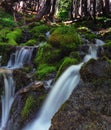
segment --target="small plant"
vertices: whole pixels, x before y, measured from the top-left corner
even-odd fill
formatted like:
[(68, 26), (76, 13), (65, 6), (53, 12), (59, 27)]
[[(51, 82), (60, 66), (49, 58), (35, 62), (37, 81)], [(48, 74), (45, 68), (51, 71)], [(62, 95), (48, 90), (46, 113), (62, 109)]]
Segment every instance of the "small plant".
[(34, 98), (31, 96), (29, 96), (26, 101), (22, 111), (21, 114), (23, 119), (26, 119), (28, 116), (32, 111), (33, 105), (34, 107), (35, 102)]

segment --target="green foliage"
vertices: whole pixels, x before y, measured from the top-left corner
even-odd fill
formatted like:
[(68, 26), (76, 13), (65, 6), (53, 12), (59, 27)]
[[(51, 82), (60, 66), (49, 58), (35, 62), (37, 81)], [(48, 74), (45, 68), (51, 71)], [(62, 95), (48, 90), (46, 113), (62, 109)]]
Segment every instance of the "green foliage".
[(11, 32), (9, 32), (6, 36), (7, 41), (8, 39), (8, 43), (12, 44), (13, 45), (17, 45), (17, 40), (18, 42), (22, 35), (22, 30), (18, 28), (16, 29)]
[(63, 0), (59, 2), (59, 10), (58, 15), (59, 19), (64, 20), (68, 20), (69, 18), (69, 14), (70, 8), (71, 0), (67, 1), (68, 0)]
[(66, 70), (68, 66), (69, 67), (71, 65), (78, 64), (78, 60), (75, 58), (65, 57), (62, 62), (58, 70), (56, 77), (56, 79), (60, 76), (62, 72)]
[(58, 15), (59, 18), (64, 21), (68, 19), (69, 12), (67, 11), (60, 11)]
[(77, 32), (76, 32), (74, 27), (72, 26), (62, 26), (60, 27), (59, 27), (53, 32), (49, 38), (49, 42), (53, 47), (57, 48), (61, 48), (61, 50), (64, 51), (62, 52), (67, 54), (71, 51), (74, 50), (77, 46), (81, 44), (81, 40)]
[(34, 108), (35, 102), (35, 101), (33, 97), (31, 96), (29, 96), (26, 101), (21, 113), (23, 120), (24, 118), (25, 120), (32, 111), (33, 106)]
[(42, 79), (48, 76), (48, 74), (49, 74), (56, 71), (56, 68), (53, 66), (51, 66), (47, 64), (40, 64), (38, 68), (36, 73), (36, 77), (39, 79)]

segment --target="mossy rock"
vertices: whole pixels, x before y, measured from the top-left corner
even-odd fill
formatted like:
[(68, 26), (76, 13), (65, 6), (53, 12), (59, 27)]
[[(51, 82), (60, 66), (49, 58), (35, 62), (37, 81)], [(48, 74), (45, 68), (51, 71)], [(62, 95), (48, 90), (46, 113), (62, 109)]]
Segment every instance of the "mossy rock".
[(83, 34), (85, 38), (89, 40), (91, 40), (98, 37), (97, 36), (97, 35), (90, 30), (89, 28), (85, 27), (80, 27), (79, 26), (78, 31), (82, 36)]
[[(39, 37), (39, 40), (41, 35), (42, 35), (42, 39), (44, 35), (45, 37), (45, 34), (48, 30), (49, 32), (49, 27), (46, 25), (38, 25), (34, 27), (33, 27), (30, 32), (31, 32), (31, 33), (33, 37), (33, 38), (37, 38), (38, 39)], [(44, 40), (45, 39), (43, 39), (43, 40)]]
[(59, 27), (53, 32), (49, 38), (48, 42), (54, 47), (59, 48), (61, 48), (62, 51), (68, 53), (66, 52), (70, 52), (70, 51), (75, 49), (77, 46), (81, 44), (81, 40), (77, 32), (76, 32), (74, 27), (70, 26), (62, 26), (60, 27)]
[(23, 119), (26, 119), (30, 113), (31, 113), (33, 109), (32, 108), (34, 107), (35, 103), (35, 101), (33, 97), (31, 96), (29, 96), (26, 101), (22, 111), (21, 114)]
[(33, 46), (38, 44), (38, 41), (34, 39), (31, 39), (29, 40), (25, 43), (23, 44), (26, 46)]
[(72, 52), (68, 55), (72, 58), (74, 58), (78, 60), (79, 61), (81, 61), (82, 60), (79, 54), (79, 52), (75, 51), (73, 52)]
[(15, 27), (16, 25), (16, 24), (13, 19), (13, 16), (5, 11), (4, 9), (0, 8), (0, 25), (2, 25), (2, 27)]
[(71, 65), (78, 64), (78, 60), (75, 58), (65, 57), (62, 62), (59, 68), (57, 73), (56, 78), (57, 79), (61, 74), (62, 73)]
[(86, 39), (91, 40), (97, 38), (97, 35), (93, 33), (86, 33), (85, 36)]
[(8, 61), (9, 57), (9, 52), (10, 50), (13, 46), (6, 43), (0, 43), (0, 56), (2, 56), (1, 65), (6, 65)]
[(51, 45), (47, 43), (43, 45), (39, 47), (39, 48), (34, 61), (35, 65), (38, 66), (39, 64), (46, 63), (51, 64), (55, 64), (60, 60), (62, 56), (61, 51), (60, 49), (56, 49), (51, 46)]
[(17, 43), (20, 39), (22, 36), (22, 30), (18, 28), (10, 32), (6, 35), (6, 39), (7, 39), (9, 44), (16, 45), (17, 45)]
[(10, 28), (6, 28), (8, 27), (1, 29), (0, 34), (0, 42), (7, 42), (6, 36), (8, 32), (9, 33), (10, 32)]
[(107, 40), (105, 45), (103, 46), (106, 46), (110, 48), (111, 48), (111, 40)]
[(40, 64), (38, 67), (38, 68), (35, 75), (38, 79), (44, 79), (48, 77), (49, 75), (50, 74), (55, 72), (56, 70), (56, 68), (57, 67), (46, 64)]

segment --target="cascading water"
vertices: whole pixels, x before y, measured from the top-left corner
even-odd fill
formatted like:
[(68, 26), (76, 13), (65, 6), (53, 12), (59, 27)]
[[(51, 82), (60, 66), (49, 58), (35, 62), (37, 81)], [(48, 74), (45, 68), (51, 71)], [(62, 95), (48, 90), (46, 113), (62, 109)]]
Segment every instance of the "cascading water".
[(4, 92), (1, 98), (2, 104), (2, 114), (1, 121), (0, 130), (5, 130), (3, 129), (7, 126), (6, 125), (9, 115), (12, 103), (13, 103), (15, 94), (15, 83), (13, 79), (12, 72), (10, 69), (22, 68), (24, 64), (29, 64), (31, 61), (32, 55), (34, 48), (32, 47), (33, 48), (29, 47), (20, 47), (22, 48), (17, 48), (16, 52), (11, 54), (10, 58), (6, 67), (4, 68), (6, 69), (1, 69), (0, 72), (5, 74), (3, 74), (4, 80), (4, 89), (3, 93)]
[(24, 64), (29, 64), (31, 61), (33, 50), (35, 48), (31, 47), (33, 48), (29, 47), (31, 48), (27, 47), (20, 47), (22, 48), (17, 48), (16, 52), (11, 54), (10, 58), (7, 65), (7, 68), (15, 69), (16, 68), (22, 68)]
[(38, 117), (37, 118), (33, 123), (28, 125), (24, 130), (49, 130), (51, 124), (51, 120), (54, 115), (58, 110), (63, 103), (68, 99), (74, 89), (78, 84), (80, 80), (80, 78), (79, 71), (82, 65), (90, 59), (92, 58), (97, 59), (97, 52), (98, 46), (104, 45), (103, 44), (100, 40), (96, 39), (96, 44), (93, 44), (89, 45), (89, 52), (84, 58), (83, 62), (78, 65), (74, 65), (68, 68), (62, 75), (55, 84), (51, 91), (50, 92), (44, 104), (43, 105)]
[(2, 102), (2, 116), (1, 121), (0, 130), (3, 130), (5, 128), (7, 120), (8, 120), (9, 114), (11, 107), (12, 104), (14, 100), (15, 87), (15, 83), (13, 79), (12, 74), (3, 74), (4, 78), (4, 93), (1, 98)]

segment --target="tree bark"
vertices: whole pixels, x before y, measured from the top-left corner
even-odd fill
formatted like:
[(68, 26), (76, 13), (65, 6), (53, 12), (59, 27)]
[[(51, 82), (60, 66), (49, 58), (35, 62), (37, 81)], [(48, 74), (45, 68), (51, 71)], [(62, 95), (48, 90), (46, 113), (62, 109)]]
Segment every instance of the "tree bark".
[(50, 12), (51, 4), (51, 0), (46, 0), (46, 2), (44, 6), (41, 10), (37, 15), (36, 19), (37, 21), (41, 20), (43, 16), (49, 14)]

